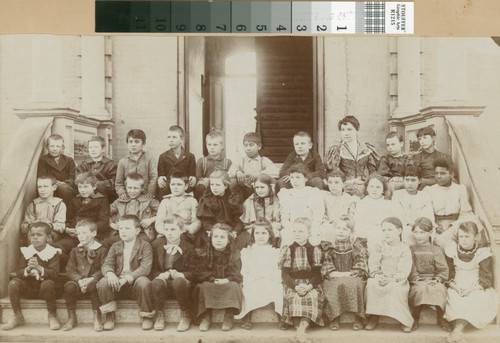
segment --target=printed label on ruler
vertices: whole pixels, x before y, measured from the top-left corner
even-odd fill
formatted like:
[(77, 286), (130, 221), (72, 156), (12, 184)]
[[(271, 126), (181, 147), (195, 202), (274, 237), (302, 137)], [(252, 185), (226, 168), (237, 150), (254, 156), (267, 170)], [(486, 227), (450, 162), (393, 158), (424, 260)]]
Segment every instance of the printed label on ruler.
[(332, 2), (331, 12), (331, 16), (333, 24), (333, 28), (332, 32), (342, 34), (351, 33), (355, 33), (356, 15), (355, 17), (356, 7), (356, 2)]
[(414, 2), (385, 2), (385, 33), (390, 34), (414, 34)]

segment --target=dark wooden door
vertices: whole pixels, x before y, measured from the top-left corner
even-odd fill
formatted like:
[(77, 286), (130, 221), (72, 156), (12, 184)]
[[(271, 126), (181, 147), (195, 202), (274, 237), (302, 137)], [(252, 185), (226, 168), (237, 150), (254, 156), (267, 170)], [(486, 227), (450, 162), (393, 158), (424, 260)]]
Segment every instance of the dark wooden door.
[(262, 154), (277, 163), (282, 163), (293, 149), (293, 135), (299, 131), (307, 131), (314, 139), (313, 94), (313, 49), (311, 37), (256, 37), (257, 66), (257, 131), (261, 134), (263, 142)]

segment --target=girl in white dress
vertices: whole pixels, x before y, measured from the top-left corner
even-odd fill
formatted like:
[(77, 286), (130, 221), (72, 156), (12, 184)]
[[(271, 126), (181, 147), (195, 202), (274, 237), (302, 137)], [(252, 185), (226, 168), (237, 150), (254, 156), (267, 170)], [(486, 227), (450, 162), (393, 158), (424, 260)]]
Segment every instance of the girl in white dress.
[(243, 318), (241, 327), (248, 330), (252, 327), (251, 319), (252, 311), (274, 302), (274, 309), (278, 315), (281, 315), (283, 307), (283, 289), (281, 275), (281, 271), (278, 267), (279, 253), (279, 249), (274, 248), (271, 243), (274, 241), (274, 235), (271, 223), (264, 218), (260, 218), (253, 224), (251, 239), (251, 245), (241, 250), (241, 255), (242, 267), (241, 271), (243, 278), (243, 291), (244, 299), (241, 313), (234, 318), (239, 319)]
[(483, 328), (496, 317), (498, 306), (498, 298), (493, 286), (493, 262), (490, 247), (479, 247), (477, 242), (479, 238), (477, 225), (472, 222), (462, 222), (458, 228), (458, 246), (454, 241), (450, 241), (445, 249), (446, 258), (450, 267), (450, 278), (444, 318), (452, 323), (454, 328), (446, 340), (451, 343), (462, 340), (464, 328), (470, 323), (477, 328)]
[(413, 322), (408, 303), (408, 297), (410, 286), (407, 280), (412, 268), (412, 257), (410, 249), (407, 245), (401, 242), (402, 223), (397, 217), (390, 217), (383, 220), (381, 224), (382, 238), (382, 242), (376, 245), (376, 249), (369, 254), (369, 267), (370, 277), (367, 281), (366, 292), (366, 313), (371, 315), (366, 326), (366, 330), (374, 330), (378, 323), (378, 319), (380, 315), (394, 318), (400, 322), (402, 330), (406, 333), (410, 333)]

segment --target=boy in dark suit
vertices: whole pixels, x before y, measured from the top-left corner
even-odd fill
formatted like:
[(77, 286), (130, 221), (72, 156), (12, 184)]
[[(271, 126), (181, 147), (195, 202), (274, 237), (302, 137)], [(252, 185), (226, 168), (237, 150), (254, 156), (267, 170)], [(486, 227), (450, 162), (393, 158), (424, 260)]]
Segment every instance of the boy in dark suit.
[(181, 310), (180, 321), (177, 327), (177, 331), (182, 332), (189, 329), (191, 320), (191, 311), (192, 305), (190, 297), (194, 277), (195, 259), (194, 247), (190, 242), (190, 238), (184, 234), (184, 220), (180, 215), (172, 214), (163, 220), (163, 231), (165, 235), (154, 241), (152, 245), (153, 249), (153, 269), (151, 275), (153, 277), (152, 286), (153, 297), (156, 308), (156, 318), (154, 326), (154, 330), (163, 330), (165, 325), (164, 304), (165, 298), (168, 297), (177, 299)]
[(64, 199), (63, 200), (67, 207), (75, 195), (74, 187), (75, 175), (75, 161), (70, 157), (64, 155), (64, 141), (63, 137), (57, 134), (53, 134), (47, 138), (46, 144), (47, 154), (40, 158), (38, 165), (37, 176), (53, 176), (56, 180), (56, 185), (57, 187), (54, 196)]
[(124, 215), (119, 222), (119, 233), (121, 240), (113, 244), (101, 269), (101, 271), (104, 276), (97, 284), (97, 290), (101, 304), (100, 309), (105, 321), (103, 326), (104, 330), (110, 330), (114, 329), (115, 317), (115, 312), (117, 308), (116, 298), (121, 298), (136, 299), (139, 306), (140, 316), (142, 320), (142, 329), (147, 330), (152, 329), (153, 325), (154, 307), (152, 300), (151, 282), (148, 278), (152, 267), (152, 249), (150, 244), (137, 237), (141, 230), (139, 217), (133, 215)]

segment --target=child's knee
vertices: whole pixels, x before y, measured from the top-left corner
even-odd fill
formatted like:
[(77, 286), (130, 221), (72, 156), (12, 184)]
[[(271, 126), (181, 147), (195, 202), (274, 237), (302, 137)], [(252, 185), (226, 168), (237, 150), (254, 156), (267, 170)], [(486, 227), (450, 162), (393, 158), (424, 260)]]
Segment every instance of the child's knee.
[(67, 293), (75, 293), (78, 289), (78, 284), (74, 281), (69, 281), (64, 284), (64, 292)]
[(181, 289), (185, 289), (188, 287), (189, 283), (186, 279), (182, 277), (180, 277), (173, 279), (172, 284), (172, 285), (175, 290)]
[(165, 281), (158, 278), (154, 278), (151, 282), (152, 291), (156, 293), (162, 292), (164, 291), (166, 287), (166, 283)]
[(44, 280), (41, 284), (40, 288), (40, 292), (41, 294), (54, 293), (55, 295), (55, 282), (52, 280)]
[(148, 278), (144, 276), (139, 276), (134, 282), (134, 288), (138, 290), (143, 290), (151, 287), (151, 282)]
[(8, 285), (8, 293), (11, 294), (14, 292), (19, 292), (21, 288), (22, 284), (22, 282), (21, 280), (16, 278), (16, 279), (11, 280)]

